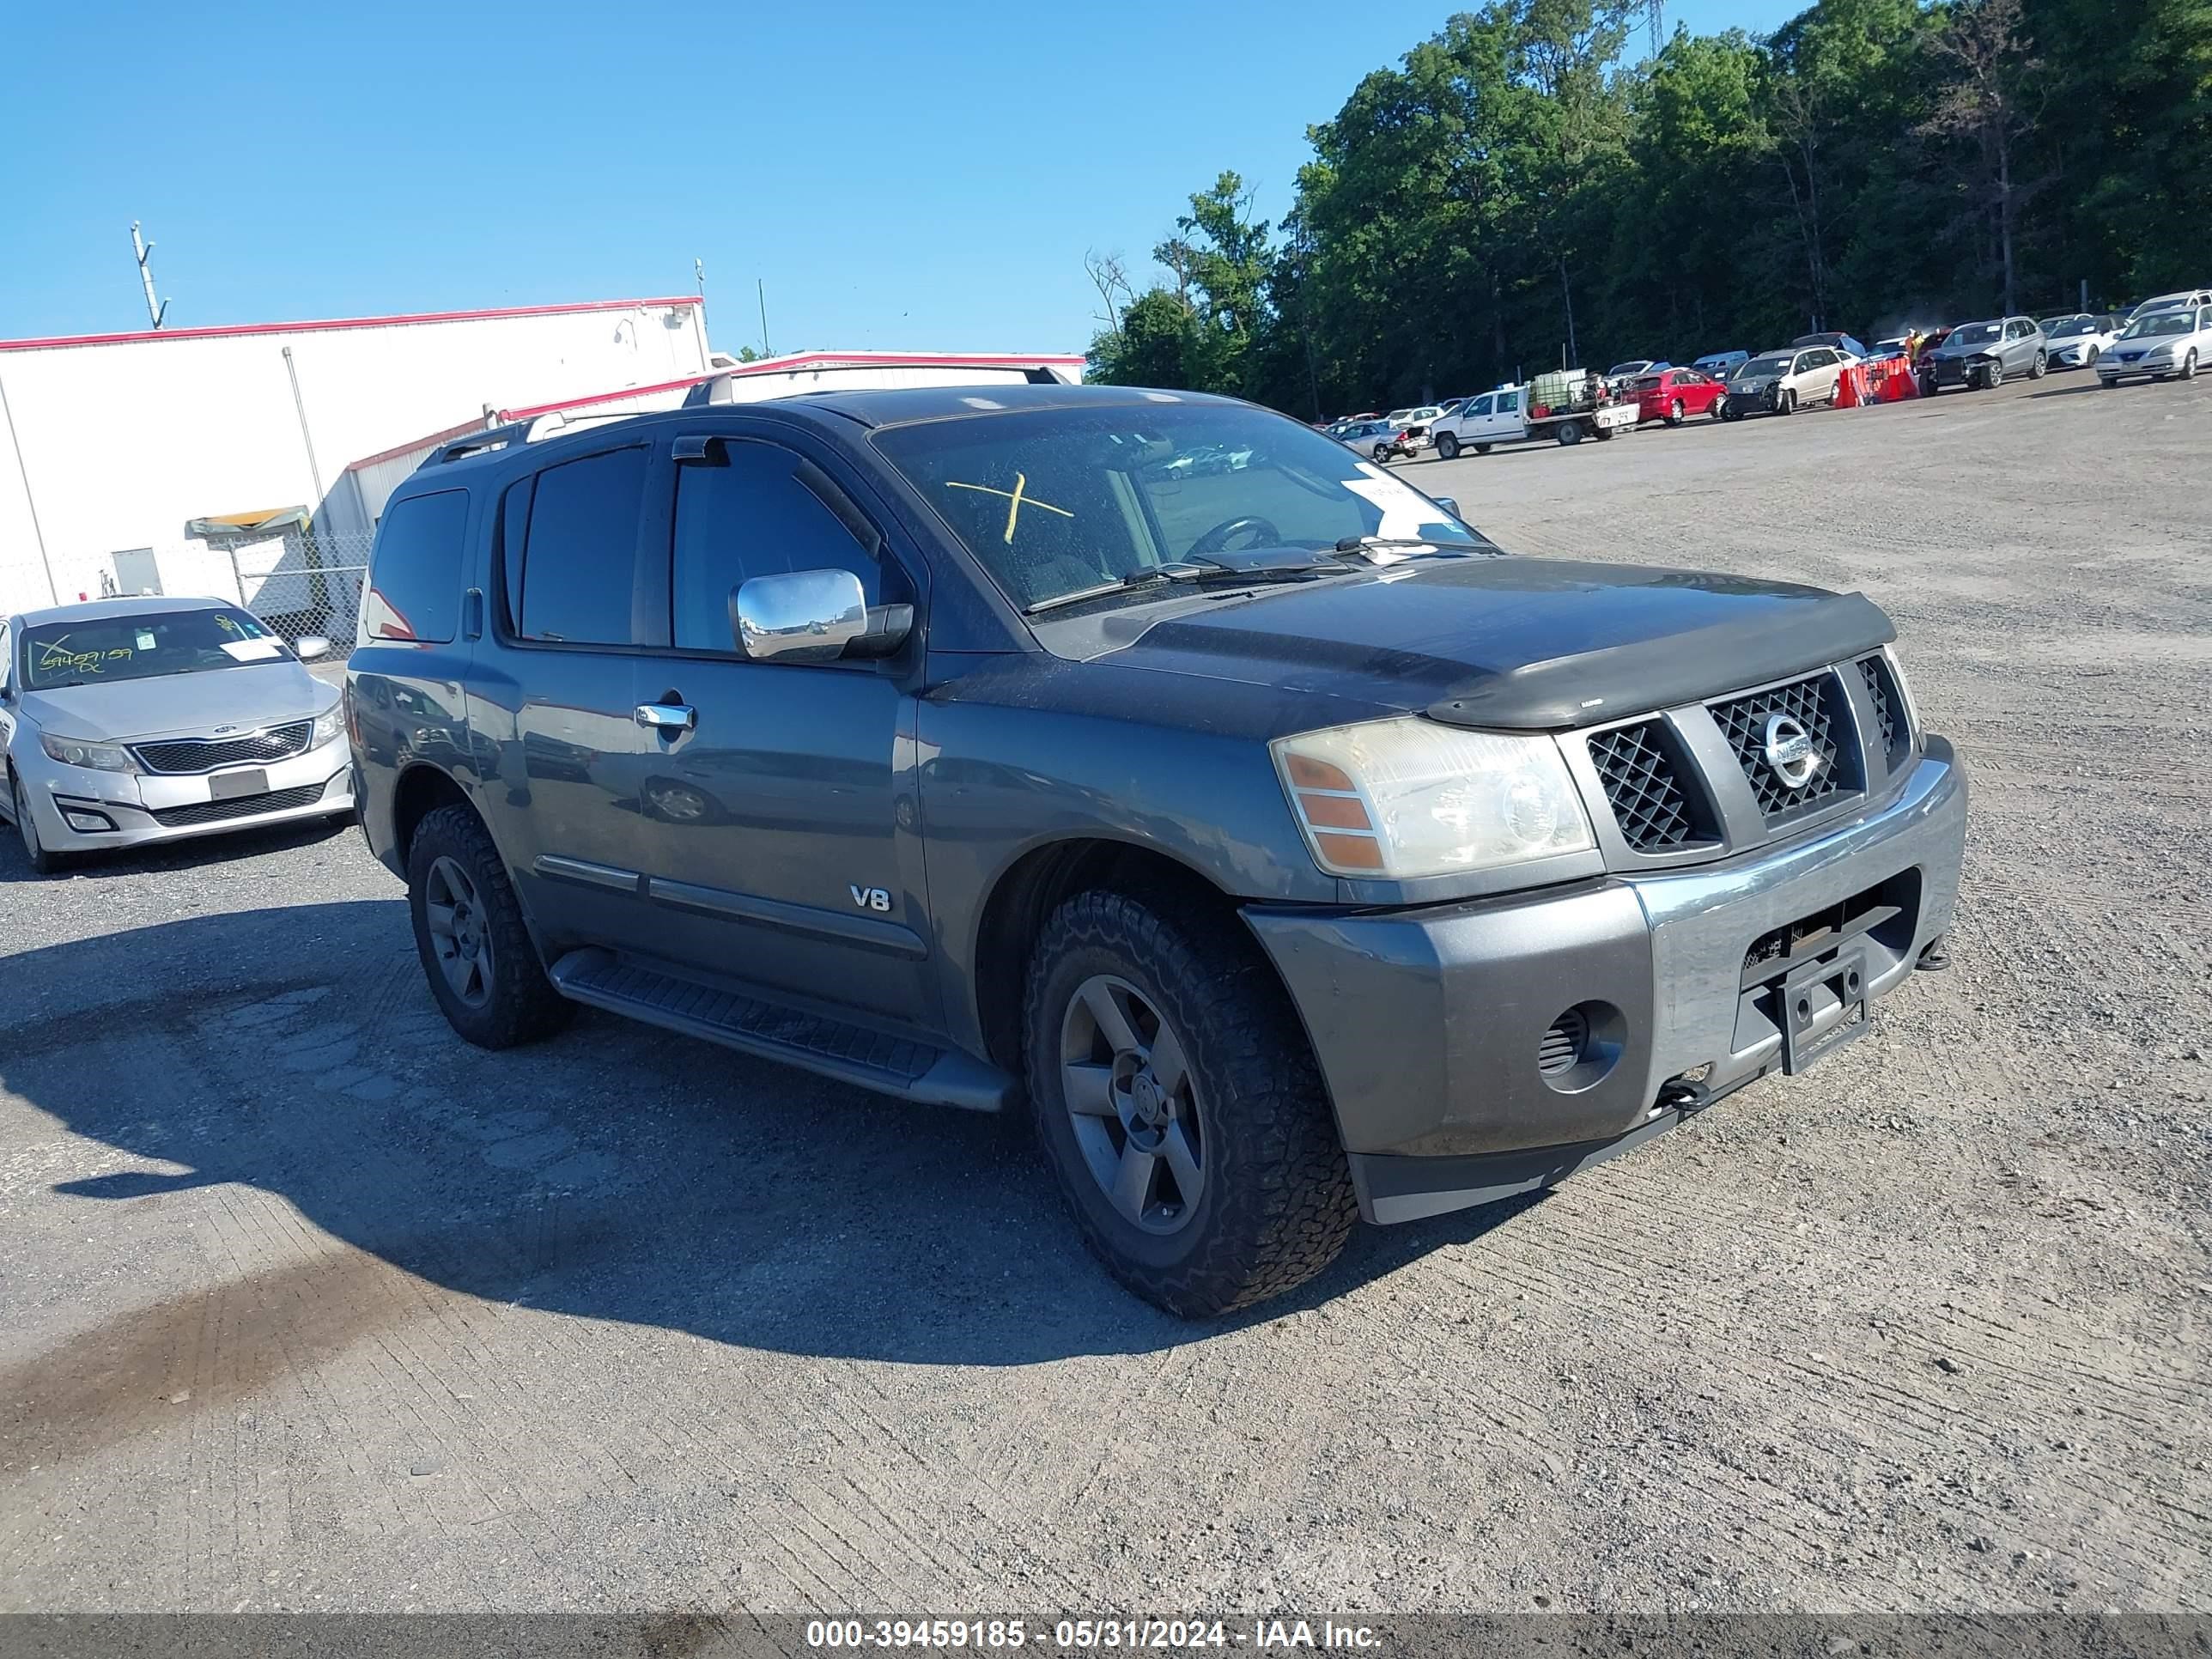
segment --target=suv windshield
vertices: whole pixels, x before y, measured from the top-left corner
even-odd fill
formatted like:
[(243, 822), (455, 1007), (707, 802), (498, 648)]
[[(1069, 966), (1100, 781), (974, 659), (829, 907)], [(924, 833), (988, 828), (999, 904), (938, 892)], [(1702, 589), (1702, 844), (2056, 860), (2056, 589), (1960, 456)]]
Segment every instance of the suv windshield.
[(1752, 360), (1741, 366), (1736, 372), (1737, 378), (1746, 380), (1766, 376), (1778, 376), (1790, 373), (1794, 357), (1775, 356)]
[(22, 647), (26, 690), (32, 690), (219, 670), (289, 658), (289, 649), (265, 624), (245, 611), (227, 607), (219, 610), (118, 614), (87, 620), (32, 626), (24, 630)]
[[(1242, 406), (1164, 404), (1157, 408), (1066, 408), (929, 422), (879, 430), (875, 447), (922, 496), (1014, 604), (1024, 608), (1125, 580), (1168, 563), (1203, 561), (1259, 548), (1328, 551), (1350, 538), (1486, 544), (1475, 532), (1390, 473), (1292, 421)], [(1243, 465), (1223, 470), (1178, 464), (1209, 450), (1245, 453)]]
[(1984, 322), (1960, 326), (1950, 337), (1947, 343), (1952, 345), (1972, 345), (1989, 343), (2002, 338), (2002, 325), (1994, 322)]

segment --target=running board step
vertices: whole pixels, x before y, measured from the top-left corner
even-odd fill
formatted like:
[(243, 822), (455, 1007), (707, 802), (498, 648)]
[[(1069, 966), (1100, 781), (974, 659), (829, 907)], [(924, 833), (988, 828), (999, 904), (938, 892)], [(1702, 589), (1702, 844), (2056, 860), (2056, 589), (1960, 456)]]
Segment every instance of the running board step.
[(555, 988), (571, 1000), (750, 1054), (918, 1103), (994, 1112), (1007, 1108), (1016, 1085), (1009, 1074), (965, 1054), (624, 962), (604, 949), (586, 948), (562, 955), (548, 971)]

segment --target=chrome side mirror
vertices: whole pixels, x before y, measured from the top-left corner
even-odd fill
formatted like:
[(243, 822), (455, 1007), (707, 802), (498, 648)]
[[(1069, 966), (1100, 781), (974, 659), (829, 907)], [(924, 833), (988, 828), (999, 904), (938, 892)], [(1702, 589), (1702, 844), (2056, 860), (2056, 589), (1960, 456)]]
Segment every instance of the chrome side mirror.
[(751, 578), (732, 591), (730, 604), (733, 641), (739, 654), (753, 661), (818, 662), (836, 659), (848, 643), (866, 634), (868, 623), (865, 593), (858, 577), (848, 570), (826, 568)]
[(326, 655), (331, 647), (327, 637), (310, 635), (301, 637), (295, 642), (294, 648), (298, 657), (304, 660), (313, 659)]

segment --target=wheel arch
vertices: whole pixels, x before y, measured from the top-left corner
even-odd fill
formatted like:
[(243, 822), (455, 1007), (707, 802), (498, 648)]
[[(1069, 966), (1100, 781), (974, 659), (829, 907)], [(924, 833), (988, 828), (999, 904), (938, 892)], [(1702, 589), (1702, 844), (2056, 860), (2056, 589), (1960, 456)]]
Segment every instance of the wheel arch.
[(1218, 924), (1259, 962), (1266, 963), (1265, 953), (1249, 939), (1239, 915), (1239, 901), (1194, 866), (1155, 847), (1107, 836), (1086, 836), (1061, 838), (1026, 850), (1000, 872), (981, 907), (971, 956), (975, 1009), (988, 1058), (1018, 1076), (1023, 1075), (1023, 1004), (1030, 958), (1045, 924), (1060, 904), (1079, 892), (1101, 889), (1122, 892), (1179, 917), (1201, 916)]
[(404, 869), (411, 841), (422, 819), (431, 812), (448, 805), (461, 805), (482, 819), (469, 795), (448, 773), (428, 763), (416, 763), (404, 769), (394, 783), (392, 807), (393, 846), (399, 867)]

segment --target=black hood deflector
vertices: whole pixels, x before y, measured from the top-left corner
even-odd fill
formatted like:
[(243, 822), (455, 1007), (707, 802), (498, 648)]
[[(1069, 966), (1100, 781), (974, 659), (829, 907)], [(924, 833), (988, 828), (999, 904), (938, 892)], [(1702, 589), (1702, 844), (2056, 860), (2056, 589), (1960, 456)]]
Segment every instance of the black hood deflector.
[(1431, 705), (1425, 712), (1438, 721), (1468, 726), (1557, 731), (1599, 723), (1620, 714), (1695, 702), (1731, 690), (1769, 682), (1870, 652), (1897, 637), (1889, 617), (1862, 593), (1829, 595), (1782, 616), (1730, 619), (1673, 637), (1638, 641), (1512, 668)]

